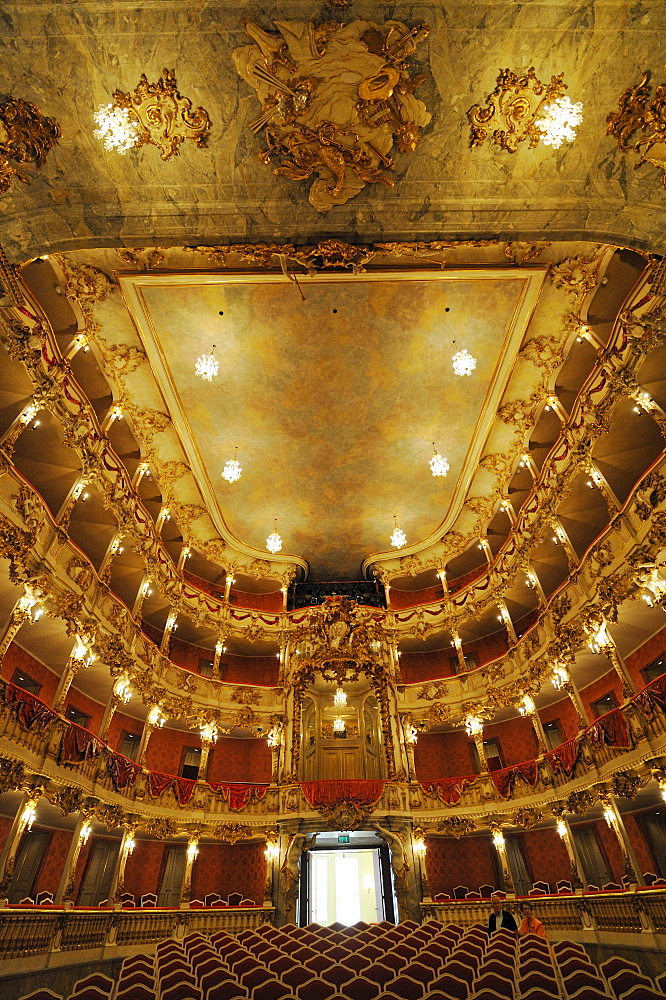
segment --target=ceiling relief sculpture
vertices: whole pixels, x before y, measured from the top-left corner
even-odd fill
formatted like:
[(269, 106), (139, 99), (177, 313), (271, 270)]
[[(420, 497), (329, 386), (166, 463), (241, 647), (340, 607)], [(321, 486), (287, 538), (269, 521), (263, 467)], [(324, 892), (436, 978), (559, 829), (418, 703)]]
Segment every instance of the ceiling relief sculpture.
[(354, 21), (348, 24), (332, 21), (316, 26), (311, 22), (275, 20), (279, 33), (268, 33), (251, 20), (243, 26), (252, 43), (231, 53), (239, 75), (256, 91), (263, 113), (248, 125), (255, 134), (264, 133), (266, 144), (258, 156), (265, 165), (275, 164), (273, 173), (298, 181), (315, 177), (309, 192), (309, 201), (320, 213), (347, 202), (370, 183), (393, 187), (393, 147), (402, 153), (415, 151), (421, 130), (431, 122), (431, 115), (414, 92), (425, 76), (411, 73), (408, 61), (430, 30), (424, 23), (411, 28), (396, 20), (378, 24), (367, 21)]
[(17, 165), (32, 162), (38, 167), (43, 166), (50, 151), (57, 144), (61, 134), (60, 126), (54, 119), (44, 116), (36, 105), (28, 101), (6, 97), (0, 104), (0, 193), (7, 192), (14, 178), (29, 184), (29, 177), (21, 171)]
[(610, 113), (607, 117), (607, 133), (617, 138), (620, 151), (632, 151), (639, 157), (635, 169), (648, 162), (662, 171), (661, 184), (666, 188), (666, 83), (656, 87), (653, 94), (650, 82), (651, 72), (646, 70), (638, 84), (628, 88), (620, 95), (618, 112)]

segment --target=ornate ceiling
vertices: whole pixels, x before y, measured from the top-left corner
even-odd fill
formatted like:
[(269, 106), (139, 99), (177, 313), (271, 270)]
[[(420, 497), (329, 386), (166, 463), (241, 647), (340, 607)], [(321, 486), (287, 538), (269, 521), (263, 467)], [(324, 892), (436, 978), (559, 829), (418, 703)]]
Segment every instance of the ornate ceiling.
[[(432, 116), (414, 153), (396, 156), (394, 189), (371, 183), (347, 203), (320, 215), (291, 178), (274, 175), (257, 157), (262, 142), (246, 128), (260, 109), (254, 91), (237, 73), (231, 53), (248, 41), (240, 20), (251, 17), (265, 30), (275, 30), (272, 18), (282, 13), (255, 2), (187, 2), (171, 0), (139, 7), (129, 0), (64, 3), (41, 0), (14, 0), (0, 4), (3, 16), (0, 91), (31, 101), (60, 124), (62, 135), (46, 166), (29, 186), (15, 184), (3, 198), (3, 246), (15, 262), (43, 252), (90, 246), (217, 244), (228, 242), (314, 242), (325, 236), (344, 234), (348, 240), (425, 239), (498, 236), (508, 238), (591, 239), (659, 251), (664, 245), (663, 196), (658, 172), (648, 165), (634, 171), (635, 157), (619, 150), (616, 139), (606, 135), (606, 115), (617, 110), (620, 93), (639, 82), (644, 69), (661, 74), (666, 11), (660, 0), (588, 2), (554, 0), (545, 5), (519, 2), (422, 2), (418, 7), (353, 0), (346, 8), (325, 3), (289, 4), (289, 17), (316, 21), (364, 19), (428, 22), (431, 34), (419, 44), (411, 62), (415, 73), (426, 75), (417, 93)], [(571, 100), (584, 102), (584, 116), (577, 140), (556, 150), (543, 145), (511, 154), (489, 143), (471, 149), (466, 111), (493, 91), (500, 66), (524, 73), (532, 65), (543, 80), (562, 72)], [(206, 149), (187, 142), (166, 164), (151, 146), (121, 155), (107, 153), (92, 135), (94, 109), (109, 102), (114, 90), (132, 91), (143, 72), (154, 81), (165, 66), (175, 69), (180, 91), (208, 113), (212, 125)]]

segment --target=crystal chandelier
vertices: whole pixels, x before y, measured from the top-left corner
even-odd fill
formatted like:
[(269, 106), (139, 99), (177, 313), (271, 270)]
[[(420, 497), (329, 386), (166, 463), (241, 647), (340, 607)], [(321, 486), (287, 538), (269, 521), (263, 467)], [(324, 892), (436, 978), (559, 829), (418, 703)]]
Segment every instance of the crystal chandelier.
[(429, 463), (430, 468), (433, 476), (438, 477), (444, 477), (448, 474), (450, 467), (448, 460), (439, 454), (436, 450), (435, 444), (433, 441), (433, 455)]
[(459, 376), (471, 375), (476, 368), (476, 359), (464, 349), (455, 353), (452, 358), (452, 366), (455, 374)]
[(232, 484), (238, 481), (241, 477), (242, 469), (237, 460), (237, 449), (236, 447), (233, 459), (227, 460), (222, 473), (222, 477), (229, 483)]
[(407, 542), (407, 538), (404, 532), (397, 524), (397, 516), (394, 515), (394, 529), (390, 538), (391, 545), (396, 548), (402, 548)]
[(204, 380), (210, 381), (219, 374), (219, 364), (215, 356), (215, 344), (209, 354), (200, 356), (197, 360), (195, 366), (195, 374)]
[(277, 531), (277, 518), (276, 520), (274, 529), (269, 535), (266, 540), (266, 549), (273, 554), (280, 552), (282, 548), (282, 541), (281, 537)]
[(345, 707), (347, 704), (347, 697), (346, 693), (340, 685), (336, 690), (333, 701), (334, 707), (339, 708)]
[(94, 137), (103, 141), (105, 149), (123, 154), (128, 150), (137, 145), (141, 129), (137, 120), (131, 109), (117, 107), (111, 104), (99, 106), (98, 110), (94, 115), (94, 120), (98, 127), (93, 133)]
[(556, 99), (542, 108), (537, 117), (536, 123), (543, 136), (544, 145), (558, 148), (565, 142), (572, 142), (576, 135), (576, 127), (582, 122), (582, 103), (572, 103), (569, 97), (565, 96)]
[(341, 733), (345, 731), (345, 720), (340, 717), (336, 717), (333, 722), (333, 731)]

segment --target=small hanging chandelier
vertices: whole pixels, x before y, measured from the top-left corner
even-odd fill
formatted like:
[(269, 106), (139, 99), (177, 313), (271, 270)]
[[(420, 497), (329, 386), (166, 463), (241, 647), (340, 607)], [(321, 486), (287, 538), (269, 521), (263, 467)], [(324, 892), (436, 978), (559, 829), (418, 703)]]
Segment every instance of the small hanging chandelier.
[(128, 150), (138, 145), (141, 129), (136, 114), (130, 109), (109, 104), (99, 106), (93, 117), (97, 127), (92, 133), (95, 138), (103, 141), (105, 149), (123, 154)]
[(429, 463), (430, 468), (433, 476), (438, 477), (444, 477), (448, 474), (450, 467), (448, 460), (436, 451), (435, 443), (433, 441), (433, 455)]
[(477, 363), (475, 358), (466, 350), (462, 350), (455, 353), (452, 358), (452, 365), (454, 373), (459, 376), (471, 375), (476, 368)]
[(242, 469), (237, 460), (237, 446), (235, 449), (234, 458), (227, 460), (222, 473), (222, 477), (229, 483), (232, 484), (238, 481), (241, 477)]
[(397, 525), (397, 516), (394, 514), (394, 529), (390, 538), (391, 545), (396, 548), (402, 548), (407, 542), (407, 538), (405, 532)]
[(344, 719), (340, 717), (336, 717), (333, 722), (333, 731), (339, 733), (344, 733), (346, 728)]
[(572, 142), (576, 136), (576, 128), (582, 121), (583, 103), (573, 103), (567, 95), (556, 99), (552, 102), (543, 106), (537, 116), (535, 123), (543, 135), (544, 145), (559, 148), (563, 142)]
[(283, 543), (281, 537), (277, 531), (277, 517), (275, 520), (275, 528), (269, 535), (266, 540), (266, 549), (273, 554), (281, 551)]
[(219, 364), (215, 355), (215, 345), (213, 345), (210, 353), (202, 355), (197, 360), (195, 366), (195, 374), (204, 380), (210, 381), (219, 374)]
[(342, 687), (339, 685), (335, 693), (333, 701), (334, 707), (339, 708), (345, 707), (347, 704), (347, 697), (346, 693)]

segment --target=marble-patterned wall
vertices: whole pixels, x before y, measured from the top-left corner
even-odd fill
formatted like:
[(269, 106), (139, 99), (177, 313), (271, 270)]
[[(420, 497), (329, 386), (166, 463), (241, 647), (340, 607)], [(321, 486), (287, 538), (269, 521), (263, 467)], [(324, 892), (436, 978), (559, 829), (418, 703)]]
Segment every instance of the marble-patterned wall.
[[(605, 136), (605, 115), (616, 108), (619, 94), (650, 67), (662, 83), (666, 10), (663, 0), (459, 0), (386, 3), (354, 0), (346, 10), (312, 0), (273, 3), (193, 0), (87, 0), (0, 0), (0, 92), (29, 99), (60, 122), (64, 137), (30, 185), (16, 183), (0, 199), (0, 240), (12, 261), (53, 250), (95, 246), (281, 241), (308, 242), (339, 235), (351, 241), (499, 236), (510, 239), (592, 239), (663, 251), (666, 196), (657, 171), (647, 165), (634, 172), (634, 156), (620, 153), (614, 139)], [(427, 20), (433, 31), (415, 55), (430, 75), (418, 92), (434, 115), (414, 155), (397, 155), (395, 189), (370, 185), (349, 203), (320, 216), (307, 202), (307, 186), (276, 176), (256, 158), (260, 143), (245, 126), (259, 110), (254, 93), (235, 73), (230, 51), (247, 40), (239, 23), (244, 15), (270, 29), (272, 19), (395, 18), (411, 24)], [(533, 65), (542, 78), (563, 71), (573, 100), (585, 102), (585, 116), (576, 142), (559, 150), (521, 148), (515, 155), (487, 146), (471, 150), (465, 111), (492, 91), (500, 66), (522, 71)], [(107, 152), (93, 136), (93, 112), (117, 88), (132, 89), (143, 71), (154, 81), (165, 66), (175, 70), (181, 92), (208, 111), (214, 125), (207, 150), (187, 143), (181, 155), (164, 164), (151, 146), (122, 156)]]

